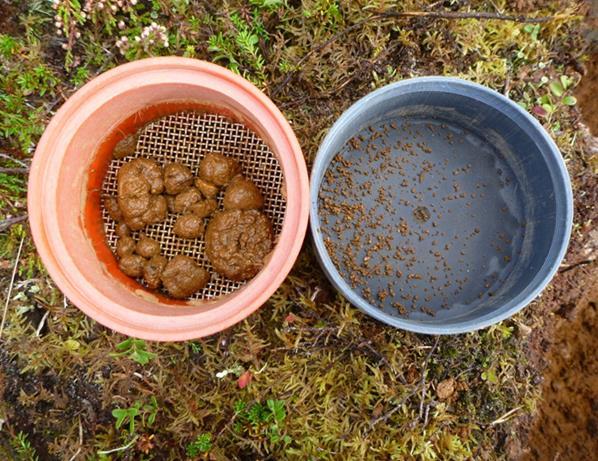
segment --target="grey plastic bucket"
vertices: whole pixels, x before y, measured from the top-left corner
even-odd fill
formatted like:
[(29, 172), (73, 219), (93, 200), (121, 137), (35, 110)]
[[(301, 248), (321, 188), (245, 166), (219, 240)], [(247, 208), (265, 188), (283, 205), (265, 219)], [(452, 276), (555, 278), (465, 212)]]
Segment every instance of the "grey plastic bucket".
[[(373, 317), (394, 327), (426, 334), (451, 334), (468, 332), (489, 326), (513, 315), (531, 302), (551, 280), (565, 254), (571, 230), (573, 209), (570, 180), (559, 150), (537, 120), (508, 98), (483, 86), (456, 78), (424, 77), (401, 81), (374, 91), (351, 106), (331, 128), (320, 147), (311, 173), (311, 230), (317, 257), (329, 280), (352, 304)], [(371, 206), (369, 217), (377, 214), (378, 231), (364, 225), (368, 216), (323, 215), (347, 194), (354, 198), (342, 205), (354, 209)], [(368, 183), (372, 182), (391, 198), (392, 206), (381, 212)], [(373, 237), (363, 239), (385, 241), (386, 248), (373, 253), (358, 242), (373, 231)], [(400, 255), (403, 249), (410, 238), (409, 257), (394, 261), (389, 259), (391, 250)], [(382, 258), (375, 270), (370, 268), (370, 258)], [(339, 260), (364, 262), (359, 268), (353, 262), (344, 268)], [(415, 176), (422, 163), (429, 169), (425, 175)], [(406, 232), (392, 231), (400, 226), (413, 231), (419, 239)], [(411, 274), (404, 276), (399, 267), (405, 261)], [(387, 160), (373, 160), (382, 149)], [(345, 162), (342, 168), (335, 157), (339, 152)], [(376, 131), (384, 134), (375, 139), (366, 137)], [(408, 309), (402, 309), (402, 298), (411, 302)], [(426, 246), (435, 245), (447, 251), (442, 253)], [(410, 189), (401, 188), (401, 183), (416, 184)], [(441, 291), (443, 286), (451, 286), (451, 293)], [(371, 294), (377, 290), (379, 296), (373, 300)], [(342, 190), (343, 181), (352, 186)], [(361, 279), (352, 270), (366, 275)]]

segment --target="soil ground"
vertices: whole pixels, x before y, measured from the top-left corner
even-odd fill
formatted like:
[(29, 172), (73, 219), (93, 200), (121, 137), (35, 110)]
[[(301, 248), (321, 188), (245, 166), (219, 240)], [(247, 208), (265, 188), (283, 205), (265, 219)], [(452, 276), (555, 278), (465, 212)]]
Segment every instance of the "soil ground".
[(598, 98), (596, 94), (598, 87), (598, 52), (589, 55), (586, 65), (586, 72), (576, 92), (577, 96), (583, 116), (584, 123), (589, 127), (591, 134), (598, 137)]

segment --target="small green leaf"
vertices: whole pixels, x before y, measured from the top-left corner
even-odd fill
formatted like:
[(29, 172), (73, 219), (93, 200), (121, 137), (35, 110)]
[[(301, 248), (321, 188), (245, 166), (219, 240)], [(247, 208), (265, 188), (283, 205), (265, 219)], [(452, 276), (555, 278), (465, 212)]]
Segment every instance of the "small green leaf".
[(280, 434), (279, 429), (277, 425), (274, 424), (270, 426), (269, 431), (269, 437), (271, 442), (276, 443), (280, 440)]
[(201, 353), (202, 351), (202, 347), (200, 343), (191, 341), (188, 344), (190, 348), (192, 353), (197, 354)]
[(128, 415), (128, 411), (125, 409), (115, 409), (113, 410), (112, 411), (112, 416), (117, 419), (116, 420), (115, 426), (118, 430), (119, 429)]
[(236, 400), (233, 405), (233, 409), (236, 414), (238, 414), (245, 410), (246, 408), (246, 404), (245, 402), (241, 400)]
[(576, 105), (577, 101), (577, 100), (574, 96), (568, 95), (562, 99), (563, 104), (570, 106), (572, 106)]
[(134, 350), (130, 356), (131, 359), (140, 364), (143, 365), (148, 364), (151, 359), (155, 357), (155, 354), (152, 353), (147, 351), (141, 350)]
[(563, 75), (560, 77), (560, 81), (564, 89), (566, 90), (570, 87), (572, 83), (572, 79), (569, 77), (565, 75)]
[(110, 356), (115, 357), (125, 356), (126, 354), (131, 359), (142, 365), (146, 364), (157, 355), (148, 351), (144, 340), (130, 338), (116, 345), (116, 349), (122, 352), (117, 353), (111, 353)]
[(266, 10), (271, 10), (275, 9), (284, 5), (284, 0), (250, 0), (250, 3), (254, 6), (261, 8), (268, 9)]
[(286, 417), (285, 405), (283, 401), (279, 400), (267, 400), (267, 407), (271, 412), (276, 422), (281, 423)]
[(191, 457), (197, 456), (201, 453), (206, 453), (210, 451), (212, 447), (212, 443), (211, 439), (212, 437), (210, 433), (204, 433), (197, 436), (195, 440), (187, 445), (186, 450), (187, 455)]
[(256, 403), (250, 407), (247, 411), (246, 417), (249, 422), (255, 427), (259, 426), (263, 422), (267, 421), (269, 414), (266, 412), (264, 407), (260, 403)]
[(22, 45), (13, 37), (5, 34), (0, 34), (0, 55), (1, 55), (7, 58), (11, 57)]
[(136, 405), (132, 407), (127, 409), (123, 409), (119, 408), (112, 410), (112, 414), (116, 419), (115, 428), (119, 429), (122, 425), (128, 418), (129, 424), (129, 433), (133, 434), (135, 430), (135, 418), (139, 413), (139, 409)]
[(493, 384), (496, 384), (498, 381), (494, 368), (489, 368), (489, 369), (483, 372), (482, 374), (482, 378), (483, 380)]
[(530, 24), (528, 24), (523, 27), (524, 32), (530, 34), (532, 40), (535, 41), (537, 40), (539, 32), (540, 32), (540, 25), (538, 24), (534, 25)]
[(549, 83), (549, 87), (553, 94), (558, 97), (561, 97), (565, 90), (561, 84), (560, 82), (556, 81)]
[(80, 346), (80, 343), (77, 341), (73, 339), (69, 339), (64, 342), (65, 348), (71, 351), (73, 351), (78, 350)]
[(150, 397), (150, 403), (143, 406), (143, 411), (144, 413), (142, 418), (145, 425), (145, 414), (148, 413), (147, 422), (148, 426), (152, 426), (155, 421), (158, 411), (159, 410), (157, 401), (154, 395)]
[(135, 417), (139, 414), (139, 410), (135, 408), (131, 408), (130, 410), (129, 408), (129, 433), (132, 434), (135, 432)]
[(130, 348), (132, 344), (133, 338), (130, 338), (116, 345), (116, 349), (120, 351), (124, 351), (129, 349)]

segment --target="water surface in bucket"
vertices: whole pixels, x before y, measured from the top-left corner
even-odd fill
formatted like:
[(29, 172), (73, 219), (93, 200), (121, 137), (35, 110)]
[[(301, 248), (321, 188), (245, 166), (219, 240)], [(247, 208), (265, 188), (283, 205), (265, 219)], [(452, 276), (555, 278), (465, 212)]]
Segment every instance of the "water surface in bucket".
[(364, 299), (391, 314), (421, 319), (445, 315), (449, 309), (452, 318), (469, 312), (500, 293), (518, 260), (525, 231), (523, 190), (507, 161), (496, 148), (476, 134), (457, 125), (441, 121), (411, 117), (381, 121), (365, 128), (350, 139), (332, 161), (323, 180), (319, 200), (319, 212), (325, 244), (335, 265), (343, 277)]

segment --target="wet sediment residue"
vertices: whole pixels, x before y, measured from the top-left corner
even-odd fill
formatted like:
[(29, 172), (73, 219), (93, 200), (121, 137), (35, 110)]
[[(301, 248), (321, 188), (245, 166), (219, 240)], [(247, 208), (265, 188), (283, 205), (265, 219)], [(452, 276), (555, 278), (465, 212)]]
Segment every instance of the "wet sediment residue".
[(340, 273), (356, 292), (370, 303), (390, 313), (418, 317), (434, 316), (442, 309), (460, 310), (463, 314), (496, 296), (513, 270), (519, 256), (525, 229), (522, 191), (510, 166), (495, 148), (477, 136), (457, 126), (442, 122), (412, 118), (404, 120), (387, 120), (368, 126), (348, 140), (332, 161), (322, 181), (319, 198), (320, 224), (328, 254)]

